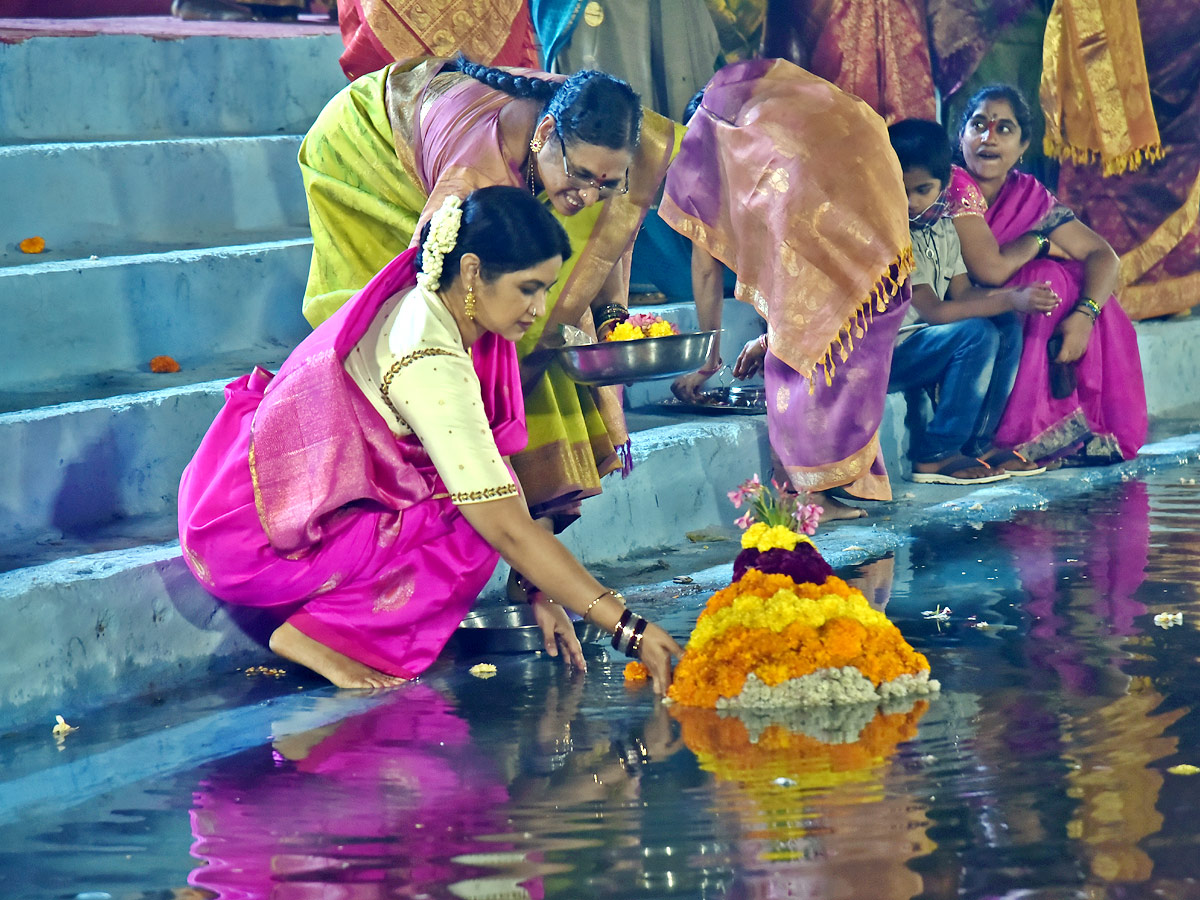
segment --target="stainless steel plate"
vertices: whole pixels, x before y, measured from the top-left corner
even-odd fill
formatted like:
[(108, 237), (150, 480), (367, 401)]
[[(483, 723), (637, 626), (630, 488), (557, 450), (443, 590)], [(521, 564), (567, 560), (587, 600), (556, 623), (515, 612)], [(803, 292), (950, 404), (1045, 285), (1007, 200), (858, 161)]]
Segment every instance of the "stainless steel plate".
[(568, 376), (578, 383), (595, 386), (618, 384), (673, 377), (695, 371), (702, 367), (711, 347), (715, 332), (709, 331), (627, 341), (615, 341), (563, 348), (558, 351), (561, 363)]
[(708, 389), (703, 392), (704, 399), (697, 403), (689, 403), (673, 398), (663, 401), (658, 405), (670, 411), (696, 413), (708, 415), (738, 414), (743, 415), (762, 415), (766, 413), (765, 388), (760, 385), (733, 385)]
[[(542, 634), (534, 619), (532, 611), (527, 605), (522, 604), (475, 611), (467, 615), (456, 631), (452, 641), (458, 650), (466, 655), (503, 654), (534, 652), (545, 649)], [(593, 624), (579, 620), (574, 623), (577, 636), (581, 643), (596, 643), (609, 637), (608, 633)]]

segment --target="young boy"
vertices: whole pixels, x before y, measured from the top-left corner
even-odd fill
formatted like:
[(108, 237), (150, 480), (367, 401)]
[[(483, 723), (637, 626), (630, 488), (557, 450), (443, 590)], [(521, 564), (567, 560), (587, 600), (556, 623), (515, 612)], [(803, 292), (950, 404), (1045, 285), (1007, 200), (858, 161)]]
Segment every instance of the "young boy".
[[(904, 391), (909, 399), (911, 440), (912, 480), (919, 483), (968, 484), (992, 482), (1014, 475), (1034, 475), (1046, 470), (1011, 450), (992, 447), (991, 442), (1014, 382), (1022, 348), (1022, 323), (1014, 312), (1049, 313), (1060, 301), (1049, 287), (1041, 284), (987, 290), (973, 285), (967, 275), (955, 227), (944, 211), (943, 192), (950, 178), (951, 147), (941, 124), (908, 118), (889, 127), (889, 137), (900, 161), (908, 202), (915, 266), (912, 278), (912, 304), (898, 335), (888, 385), (889, 392)], [(925, 408), (924, 395), (937, 396), (931, 420), (918, 421)]]

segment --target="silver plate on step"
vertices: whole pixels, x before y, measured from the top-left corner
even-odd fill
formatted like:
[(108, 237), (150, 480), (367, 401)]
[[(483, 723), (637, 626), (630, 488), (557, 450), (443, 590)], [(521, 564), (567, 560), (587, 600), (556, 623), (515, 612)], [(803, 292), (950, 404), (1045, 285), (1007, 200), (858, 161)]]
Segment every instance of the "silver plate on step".
[[(452, 639), (456, 648), (465, 655), (503, 654), (522, 653), (544, 650), (542, 634), (528, 605), (520, 604), (470, 612), (457, 629)], [(574, 624), (577, 637), (583, 644), (599, 642), (611, 637), (606, 631), (588, 622), (577, 620)]]
[(673, 398), (660, 402), (660, 406), (671, 411), (696, 413), (714, 415), (726, 414), (761, 415), (766, 413), (765, 388), (760, 385), (734, 385), (710, 388), (703, 392), (704, 399), (698, 403), (689, 403)]

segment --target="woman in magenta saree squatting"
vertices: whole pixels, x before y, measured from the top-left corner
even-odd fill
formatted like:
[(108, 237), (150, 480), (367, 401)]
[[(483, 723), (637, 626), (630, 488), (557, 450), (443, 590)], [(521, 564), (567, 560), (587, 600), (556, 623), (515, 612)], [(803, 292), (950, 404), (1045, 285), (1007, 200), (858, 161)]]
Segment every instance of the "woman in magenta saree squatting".
[(964, 261), (974, 282), (991, 285), (1048, 284), (1063, 301), (1051, 314), (1025, 317), (1023, 351), (1014, 387), (994, 440), (997, 446), (1013, 448), (1031, 460), (1062, 460), (1064, 465), (1099, 465), (1134, 457), (1147, 434), (1147, 410), (1136, 336), (1128, 317), (1113, 295), (1118, 275), (1118, 258), (1106, 241), (1082, 223), (1032, 176), (1014, 169), (1027, 144), (1031, 119), (1028, 105), (1016, 89), (1003, 84), (984, 87), (968, 104), (958, 137), (965, 168), (954, 168), (948, 193), (949, 209), (961, 241)]
[[(739, 376), (765, 367), (769, 435), (772, 449), (796, 490), (813, 492), (828, 518), (854, 517), (863, 513), (830, 497), (831, 489), (862, 499), (890, 499), (891, 493), (878, 442), (893, 345), (908, 298), (907, 275), (912, 266), (906, 198), (900, 169), (881, 118), (861, 101), (785, 60), (760, 59), (734, 64), (719, 71), (710, 82), (669, 172), (659, 215), (694, 244), (693, 272), (702, 328), (720, 328), (720, 279), (703, 277), (716, 259), (737, 273), (735, 297), (753, 305), (768, 323), (765, 340), (747, 345), (734, 372)], [(717, 368), (718, 360), (710, 358), (708, 367), (681, 388), (689, 389)]]
[(541, 203), (517, 187), (491, 187), (474, 192), (464, 201), (450, 195), (422, 231), (422, 247), (399, 255), (297, 348), (274, 377), (260, 368), (227, 387), (227, 401), (183, 475), (178, 506), (183, 558), (206, 589), (227, 602), (277, 609), (283, 622), (271, 636), (271, 649), (345, 687), (380, 687), (414, 677), (431, 665), (502, 557), (538, 578), (547, 595), (533, 605), (551, 656), (561, 645), (569, 662), (583, 667), (582, 653), (564, 606), (617, 633), (614, 645), (644, 659), (661, 691), (670, 680), (670, 656), (680, 648), (667, 634), (624, 608), (620, 595), (594, 580), (556, 539), (532, 521), (506, 457), (524, 447), (526, 435), (515, 342), (532, 326), (570, 248), (566, 235)]

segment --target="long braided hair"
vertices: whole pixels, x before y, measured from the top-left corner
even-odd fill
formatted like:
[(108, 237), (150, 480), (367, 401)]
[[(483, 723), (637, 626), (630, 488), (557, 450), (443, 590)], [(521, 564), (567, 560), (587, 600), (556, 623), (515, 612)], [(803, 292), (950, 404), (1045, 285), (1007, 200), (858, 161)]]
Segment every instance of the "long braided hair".
[(445, 68), (463, 73), (495, 89), (516, 97), (543, 101), (542, 116), (553, 116), (557, 136), (564, 144), (580, 142), (616, 149), (634, 149), (640, 140), (641, 114), (640, 96), (626, 82), (606, 73), (592, 70), (583, 70), (575, 73), (562, 82), (516, 74), (503, 69), (475, 63), (460, 55)]

